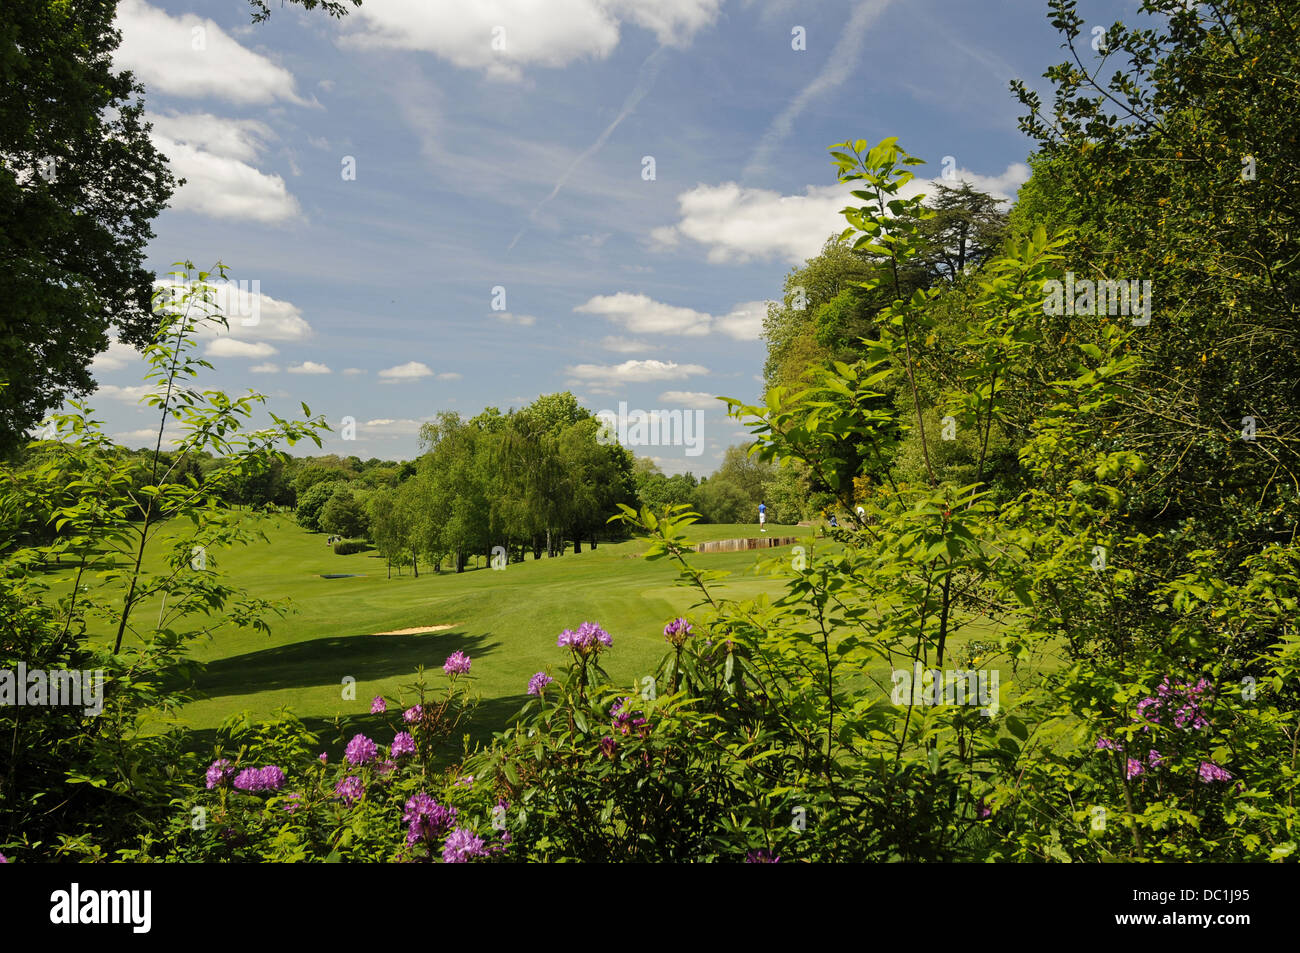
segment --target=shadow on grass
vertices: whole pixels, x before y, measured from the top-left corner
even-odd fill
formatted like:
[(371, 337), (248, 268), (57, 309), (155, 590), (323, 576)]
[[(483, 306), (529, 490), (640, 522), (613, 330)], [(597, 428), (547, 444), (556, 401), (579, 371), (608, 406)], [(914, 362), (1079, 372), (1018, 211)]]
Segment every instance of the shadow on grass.
[[(334, 718), (315, 716), (300, 719), (305, 728), (317, 737), (320, 751), (327, 752), (330, 764), (336, 764), (342, 759), (347, 742), (358, 732), (383, 745), (389, 744), (396, 732), (404, 729), (401, 719), (401, 710), (391, 710), (382, 715), (366, 714)], [(528, 699), (526, 693), (482, 700), (475, 708), (470, 719), (462, 722), (457, 731), (443, 742), (433, 761), (439, 768), (444, 769), (463, 760), (462, 738), (469, 734), (469, 750), (490, 744), (493, 733), (506, 728)], [(213, 752), (218, 739), (217, 728), (189, 730), (187, 748), (205, 759)]]
[(197, 699), (312, 686), (340, 686), (343, 676), (351, 676), (361, 683), (398, 675), (410, 675), (413, 679), (417, 665), (425, 665), (429, 686), (437, 686), (443, 675), (436, 671), (450, 654), (459, 650), (477, 659), (499, 647), (501, 643), (488, 641), (490, 634), (473, 636), (456, 630), (410, 635), (359, 635), (321, 638), (261, 650), (212, 661), (195, 678), (192, 686), (172, 685), (168, 688), (189, 688)]

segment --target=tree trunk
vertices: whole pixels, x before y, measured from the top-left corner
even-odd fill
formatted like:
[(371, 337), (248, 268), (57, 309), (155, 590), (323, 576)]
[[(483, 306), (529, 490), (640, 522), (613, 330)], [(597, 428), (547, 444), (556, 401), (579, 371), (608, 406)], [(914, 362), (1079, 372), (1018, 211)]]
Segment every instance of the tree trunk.
[(546, 533), (546, 545), (547, 557), (551, 558), (555, 556), (552, 540), (551, 528), (548, 526)]
[(542, 543), (540, 534), (534, 534), (532, 541), (532, 547), (535, 561), (536, 560), (540, 559), (542, 554)]
[(575, 532), (574, 541), (574, 554), (580, 554), (582, 545), (580, 533)]
[(418, 579), (419, 574), (418, 571), (418, 556), (414, 548), (411, 553), (414, 573), (414, 577)]
[(392, 559), (390, 554), (387, 559), (387, 577), (390, 581), (391, 579)]

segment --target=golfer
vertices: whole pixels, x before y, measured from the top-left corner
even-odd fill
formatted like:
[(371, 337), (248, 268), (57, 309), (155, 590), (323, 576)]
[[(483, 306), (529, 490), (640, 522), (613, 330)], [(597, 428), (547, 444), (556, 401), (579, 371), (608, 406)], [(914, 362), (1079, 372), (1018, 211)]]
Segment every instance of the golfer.
[(765, 532), (765, 528), (766, 507), (765, 502), (760, 502), (759, 511), (760, 532)]

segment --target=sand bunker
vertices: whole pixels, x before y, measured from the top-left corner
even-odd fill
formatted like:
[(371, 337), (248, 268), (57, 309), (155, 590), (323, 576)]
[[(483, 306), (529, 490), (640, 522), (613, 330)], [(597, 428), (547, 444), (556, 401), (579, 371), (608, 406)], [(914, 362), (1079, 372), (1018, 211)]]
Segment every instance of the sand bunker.
[(428, 626), (407, 628), (403, 629), (372, 633), (376, 635), (405, 635), (422, 634), (440, 631), (453, 628), (463, 623), (453, 623)]

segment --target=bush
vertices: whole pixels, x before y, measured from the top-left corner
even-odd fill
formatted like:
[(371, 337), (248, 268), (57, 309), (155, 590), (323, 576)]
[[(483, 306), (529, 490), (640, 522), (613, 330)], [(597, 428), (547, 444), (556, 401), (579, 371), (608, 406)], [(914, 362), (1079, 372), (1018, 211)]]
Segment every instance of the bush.
[(349, 555), (365, 551), (369, 547), (365, 540), (338, 540), (333, 543), (333, 552), (338, 555)]

